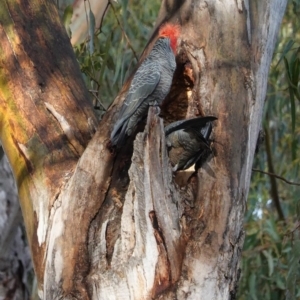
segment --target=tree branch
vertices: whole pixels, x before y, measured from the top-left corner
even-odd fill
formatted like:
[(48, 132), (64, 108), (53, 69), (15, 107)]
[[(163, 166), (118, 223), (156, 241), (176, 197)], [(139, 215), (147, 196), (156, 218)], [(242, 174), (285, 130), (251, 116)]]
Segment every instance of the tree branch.
[[(285, 220), (283, 212), (281, 207), (278, 190), (277, 183), (274, 176), (270, 176), (270, 180), (271, 188), (270, 193), (272, 197), (280, 220)], [(269, 128), (265, 127), (265, 142), (266, 148), (267, 160), (268, 168), (270, 173), (275, 174), (275, 173), (272, 156)]]
[(300, 183), (294, 182), (292, 182), (288, 180), (283, 177), (276, 174), (264, 171), (258, 169), (252, 168), (252, 171), (257, 172), (274, 177), (283, 181), (290, 185), (300, 186)]

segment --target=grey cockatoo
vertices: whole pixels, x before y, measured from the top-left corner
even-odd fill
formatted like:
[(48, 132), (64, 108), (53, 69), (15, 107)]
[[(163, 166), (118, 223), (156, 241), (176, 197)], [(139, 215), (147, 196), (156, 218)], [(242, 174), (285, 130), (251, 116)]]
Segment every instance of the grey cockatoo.
[(212, 126), (211, 122), (218, 118), (211, 116), (205, 117), (199, 117), (191, 119), (187, 119), (174, 122), (165, 127), (166, 142), (168, 147), (169, 157), (171, 163), (174, 171), (184, 170), (197, 163), (201, 158), (206, 150), (210, 151), (209, 142), (208, 140), (212, 130)]
[(133, 78), (126, 97), (119, 113), (118, 119), (113, 128), (111, 135), (111, 142), (113, 146), (119, 147), (123, 145), (126, 137), (131, 136), (134, 132), (138, 123), (145, 117), (147, 116), (149, 105), (160, 105), (169, 92), (171, 85), (173, 76), (176, 66), (175, 56), (180, 26), (168, 23), (163, 25), (162, 25), (159, 31), (158, 39), (154, 45), (150, 53), (141, 64), (137, 70)]

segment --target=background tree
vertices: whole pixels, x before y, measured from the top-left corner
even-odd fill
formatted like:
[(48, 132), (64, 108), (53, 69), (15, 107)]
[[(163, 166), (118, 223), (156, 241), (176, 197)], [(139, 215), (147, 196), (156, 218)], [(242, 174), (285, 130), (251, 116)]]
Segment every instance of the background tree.
[[(222, 97), (220, 98), (224, 97), (226, 88), (226, 80), (222, 83), (222, 87), (218, 86), (218, 82), (216, 74), (221, 75), (219, 74), (223, 74), (222, 72), (224, 68), (224, 63), (227, 62), (227, 55), (225, 55), (229, 52), (223, 52), (224, 49), (226, 49), (225, 44), (225, 38), (220, 37), (220, 41), (218, 41), (218, 45), (220, 44), (219, 43), (225, 47), (219, 54), (219, 52), (215, 53), (216, 49), (218, 49), (217, 45), (213, 43), (217, 42), (215, 41), (211, 41), (205, 45), (202, 45), (201, 49), (200, 54), (198, 52), (196, 48), (194, 49), (190, 49), (191, 45), (191, 44), (194, 45), (194, 43), (189, 44), (189, 40), (188, 38), (183, 41), (184, 43), (185, 41), (186, 45), (183, 43), (182, 47), (183, 49), (179, 56), (179, 66), (182, 66), (182, 69), (179, 68), (178, 72), (177, 77), (181, 79), (181, 82), (185, 82), (181, 86), (175, 85), (172, 92), (173, 99), (172, 100), (175, 98), (174, 95), (179, 96), (177, 95), (181, 95), (180, 101), (184, 103), (188, 104), (181, 112), (177, 111), (172, 115), (172, 106), (175, 106), (174, 102), (169, 102), (172, 104), (170, 104), (164, 109), (165, 115), (165, 119), (169, 120), (173, 117), (177, 118), (183, 116), (190, 116), (194, 114), (195, 112), (200, 114), (204, 112), (204, 113), (211, 112), (216, 112), (220, 109), (221, 109), (219, 106), (221, 101), (217, 102), (215, 101), (213, 96), (216, 96), (216, 100), (217, 99), (221, 89), (222, 91)], [(186, 197), (186, 195), (185, 195), (186, 201), (190, 196), (191, 200), (192, 198), (195, 202), (194, 204), (196, 208), (197, 209), (193, 208), (193, 205), (185, 205), (180, 208), (179, 209), (179, 215), (184, 209), (185, 214), (180, 218), (181, 220), (181, 225), (183, 224), (184, 225), (180, 231), (179, 230), (179, 234), (183, 234), (182, 233), (186, 234), (186, 235), (185, 239), (187, 236), (190, 240), (190, 243), (187, 245), (193, 249), (194, 249), (194, 246), (196, 250), (200, 244), (204, 242), (204, 246), (205, 244), (207, 250), (204, 251), (202, 247), (202, 251), (208, 253), (209, 253), (210, 250), (214, 248), (213, 242), (216, 242), (216, 239), (219, 243), (220, 234), (224, 228), (224, 224), (219, 225), (219, 226), (215, 232), (215, 230), (211, 230), (212, 228), (208, 228), (212, 226), (215, 229), (214, 224), (210, 222), (212, 221), (217, 222), (218, 225), (218, 220), (222, 221), (223, 217), (229, 216), (228, 215), (228, 211), (227, 209), (232, 205), (231, 200), (226, 201), (226, 196), (222, 199), (228, 206), (223, 207), (226, 208), (224, 209), (223, 213), (222, 210), (220, 216), (215, 216), (217, 217), (212, 218), (211, 210), (219, 209), (219, 207), (222, 207), (223, 203), (219, 204), (221, 203), (217, 201), (216, 202), (215, 204), (213, 203), (208, 206), (204, 203), (209, 203), (205, 201), (204, 202), (200, 201), (199, 196), (194, 199), (193, 198), (195, 197), (188, 192), (190, 192), (197, 189), (198, 188), (193, 185), (195, 182), (195, 177), (192, 178), (194, 178), (194, 182), (192, 180), (191, 182), (188, 186), (186, 193), (189, 197)], [(117, 195), (119, 195), (125, 192), (124, 190), (117, 186), (116, 190), (113, 190), (113, 188), (111, 188), (111, 195), (108, 194), (108, 197), (106, 197), (106, 201), (105, 205), (110, 204), (109, 201), (114, 203), (110, 206), (114, 208), (110, 208), (112, 212), (111, 216), (110, 214), (110, 219), (106, 216), (108, 215), (103, 216), (103, 215), (99, 217), (97, 221), (100, 223), (98, 226), (101, 225), (101, 217), (104, 218), (108, 218), (106, 219), (110, 221), (104, 221), (104, 227), (100, 227), (99, 229), (100, 233), (104, 230), (108, 236), (104, 237), (106, 238), (106, 251), (103, 248), (99, 250), (99, 244), (101, 247), (101, 241), (103, 245), (103, 239), (99, 241), (96, 238), (93, 242), (95, 246), (96, 244), (95, 248), (94, 253), (100, 251), (100, 255), (102, 252), (102, 254), (106, 252), (107, 259), (105, 263), (105, 259), (101, 262), (109, 265), (109, 261), (111, 263), (115, 263), (113, 254), (117, 255), (115, 254), (117, 253), (116, 249), (118, 249), (114, 247), (115, 238), (120, 236), (120, 232), (115, 232), (114, 231), (117, 227), (118, 229), (118, 225), (119, 219), (118, 221), (118, 216), (117, 217), (114, 215), (118, 215), (118, 212), (117, 213), (112, 210), (116, 210), (116, 206), (120, 205), (121, 207), (121, 203), (117, 201), (121, 199), (117, 199), (119, 196), (116, 197), (116, 193), (115, 195), (114, 192), (117, 191)], [(226, 161), (225, 153), (224, 149), (227, 149), (226, 144), (223, 144), (222, 147), (216, 143), (215, 148), (217, 152), (218, 155), (216, 159), (216, 164), (220, 163), (220, 165), (215, 166), (212, 161), (209, 165), (215, 171), (215, 175), (221, 173), (218, 171), (223, 171), (227, 169), (228, 166), (224, 166), (223, 162), (227, 162)], [(164, 223), (163, 222), (162, 217), (158, 215), (158, 217), (156, 214), (157, 214), (157, 210), (155, 210), (155, 214), (153, 215), (152, 213), (151, 216), (151, 221), (152, 219), (154, 223), (151, 224), (155, 227), (154, 228), (154, 229), (150, 226), (148, 228), (150, 232), (155, 232), (156, 242), (159, 244), (159, 242), (158, 238), (162, 236), (160, 230), (163, 232), (165, 232), (165, 231), (169, 233), (169, 229), (164, 231), (165, 227), (164, 229), (165, 224), (161, 224), (160, 222)], [(209, 90), (197, 90), (199, 89), (199, 83), (202, 83), (202, 88), (203, 86), (203, 82), (205, 86), (205, 84), (209, 84), (211, 79), (215, 79), (214, 83), (215, 89), (213, 92)], [(168, 246), (171, 244), (164, 245), (161, 241), (162, 245), (158, 246), (158, 249), (160, 249), (160, 254), (159, 256), (161, 260), (161, 255), (163, 258), (162, 252), (165, 252), (163, 251), (164, 249), (167, 254), (167, 258), (170, 253), (170, 251), (169, 253), (171, 247)], [(233, 50), (231, 54), (231, 60), (229, 61), (234, 61), (234, 65), (237, 69), (241, 68), (241, 65), (243, 65), (242, 69), (244, 72), (244, 67), (245, 67), (242, 63), (240, 66), (235, 60), (235, 56), (234, 55), (237, 48), (232, 48), (232, 44), (230, 50)], [(179, 12), (175, 10), (170, 14), (178, 17), (178, 15), (180, 20), (184, 19), (185, 14), (183, 13), (187, 10), (184, 10), (188, 7), (181, 7), (180, 10), (181, 13), (178, 13)], [(185, 285), (185, 289), (187, 286), (191, 287), (191, 285), (197, 286), (197, 282), (196, 285), (191, 278), (185, 278), (181, 277), (182, 282), (181, 283)], [(202, 252), (202, 265), (203, 263), (207, 266), (213, 267), (216, 260), (212, 259), (213, 260), (208, 260), (207, 257), (203, 256)], [(223, 255), (226, 253), (226, 257), (229, 257), (234, 258), (233, 262), (238, 257), (237, 253), (231, 253), (230, 255), (230, 251), (227, 250), (229, 249), (223, 249)], [(220, 128), (217, 127), (216, 134), (216, 141), (224, 141), (224, 136), (222, 139), (222, 132), (220, 132)], [(221, 25), (217, 21), (216, 24), (210, 24), (211, 28), (207, 29), (208, 31), (206, 32), (214, 32), (214, 30), (217, 30), (217, 27)], [(239, 90), (241, 94), (242, 95), (244, 91), (242, 89), (236, 89), (238, 85), (238, 83), (237, 86), (230, 84), (231, 95), (232, 94), (237, 94), (232, 92), (235, 91)], [(161, 276), (159, 279), (160, 284), (158, 284), (158, 287), (163, 289), (165, 288), (164, 283), (162, 280), (164, 272), (160, 272), (159, 275)], [(225, 277), (227, 282), (224, 284), (232, 283), (233, 286), (235, 281), (235, 276), (232, 277), (234, 278), (227, 277), (228, 273)], [(205, 195), (205, 188), (210, 189), (210, 181), (206, 180), (207, 184), (207, 187), (205, 187), (204, 186), (203, 191), (198, 191), (199, 195)], [(239, 12), (244, 12), (240, 17), (244, 17), (242, 19), (244, 18), (244, 22), (247, 19), (245, 15), (245, 11), (248, 9), (246, 6), (246, 10), (244, 8), (244, 11), (242, 7), (238, 5), (237, 8), (242, 11)], [(215, 181), (214, 179), (215, 189), (216, 187), (218, 191), (218, 182), (221, 183), (221, 181), (224, 181), (224, 178), (218, 178), (218, 175)], [(200, 4), (200, 8), (205, 11), (210, 11), (211, 13), (211, 8), (215, 5), (213, 4), (210, 6), (201, 6)], [(182, 250), (182, 253), (196, 254), (198, 252), (194, 251), (190, 252), (189, 248), (187, 246), (187, 249), (179, 249)], [(214, 12), (216, 16), (220, 17), (220, 11), (222, 11), (222, 10), (218, 5)], [(163, 8), (160, 15), (160, 19), (161, 21), (164, 17), (169, 17), (168, 13), (167, 16), (165, 15), (166, 11), (163, 10), (165, 9)], [(199, 64), (197, 70), (197, 65), (195, 62), (199, 59), (201, 63), (201, 61), (202, 58), (202, 64), (200, 64), (201, 68), (200, 67), (201, 72), (201, 76), (199, 76)], [(153, 219), (153, 216), (158, 218), (158, 224), (160, 225), (160, 229), (159, 231), (154, 225), (156, 224), (155, 222), (155, 218)], [(223, 126), (227, 127), (230, 133), (230, 126), (226, 126), (226, 121), (224, 118), (224, 122), (220, 121), (222, 125)], [(236, 154), (236, 149), (230, 149), (230, 151), (226, 153), (230, 157), (229, 153)], [(205, 206), (205, 213), (204, 215), (200, 215), (200, 218), (198, 213), (201, 212), (201, 208), (204, 208)], [(278, 8), (276, 3), (273, 3), (274, 7), (271, 4), (271, 10), (272, 8), (276, 11)], [(228, 27), (224, 26), (227, 28), (234, 28), (233, 24), (228, 24), (227, 21), (228, 21), (225, 17), (226, 22), (224, 23), (227, 25), (232, 25)], [(232, 107), (230, 106), (224, 110), (222, 111), (224, 111), (230, 112), (229, 113), (229, 116), (230, 114)], [(203, 32), (204, 37), (198, 37), (198, 43), (202, 38), (205, 42), (206, 38), (206, 37), (204, 33)], [(166, 281), (165, 281), (167, 285), (173, 282), (171, 281), (169, 276)], [(219, 67), (214, 70), (204, 68), (208, 66), (211, 66), (214, 69), (216, 66)], [(209, 53), (208, 57), (204, 57), (204, 58), (200, 55), (202, 52), (205, 54)], [(213, 283), (215, 278), (214, 279), (212, 275), (212, 278), (205, 278), (212, 283)], [(228, 41), (229, 43), (228, 35), (227, 37), (228, 32), (226, 30), (225, 33), (224, 33), (227, 39), (226, 42), (226, 45)], [(222, 262), (219, 267), (221, 270), (226, 264), (228, 267), (226, 260), (225, 261), (223, 266), (222, 267)], [(83, 161), (83, 165), (79, 165), (79, 169), (87, 162), (82, 158), (80, 159)], [(123, 246), (124, 244), (124, 240), (126, 243), (126, 235), (124, 238), (124, 231), (120, 231), (123, 233)], [(241, 207), (240, 207), (234, 212), (232, 213), (236, 214), (235, 213), (239, 214)], [(203, 271), (203, 277), (207, 276), (208, 272), (207, 268), (204, 273)], [(207, 173), (206, 176), (203, 172), (199, 174), (199, 177), (203, 177), (201, 176), (207, 177)], [(270, 39), (270, 41), (274, 41), (274, 34), (276, 33), (271, 30), (271, 34), (273, 34), (273, 39)], [(255, 15), (260, 15), (256, 12), (255, 8), (254, 11), (249, 10)], [(245, 129), (241, 129), (242, 136), (246, 135), (245, 134)], [(161, 204), (159, 203), (155, 203), (156, 207), (158, 210)], [(227, 72), (225, 73), (230, 74), (233, 76), (235, 75), (233, 71), (232, 70), (228, 73)], [(152, 174), (153, 178), (155, 178), (155, 170), (149, 173)], [(234, 242), (230, 241), (236, 246), (235, 250), (238, 250), (239, 246), (235, 244), (235, 241)], [(237, 266), (235, 262), (233, 269), (230, 269), (234, 272), (236, 271), (235, 267)], [(81, 278), (74, 280), (76, 284), (80, 282)], [(164, 266), (168, 267), (168, 263), (163, 263), (159, 265)], [(149, 142), (153, 147), (153, 142), (150, 136)], [(172, 269), (171, 275), (174, 275), (174, 271), (176, 276), (176, 270)], [(233, 143), (236, 137), (233, 136), (231, 141), (229, 143)], [(254, 42), (250, 48), (252, 48), (255, 43), (255, 35), (254, 33), (254, 38), (253, 40)], [(204, 20), (207, 20), (208, 16), (204, 13)], [(192, 57), (186, 57), (184, 56), (188, 54), (192, 54), (192, 56)], [(211, 100), (212, 105), (207, 104), (207, 108), (206, 106), (206, 102), (210, 102)], [(138, 173), (137, 169), (135, 173), (133, 171), (133, 177)], [(190, 75), (187, 74), (193, 70), (194, 74)], [(131, 156), (125, 153), (124, 156), (126, 158)], [(229, 290), (233, 291), (234, 289), (232, 285), (229, 289)], [(191, 18), (194, 20), (188, 20), (193, 23), (195, 23), (195, 19)], [(257, 132), (257, 128), (255, 128), (254, 132), (254, 136)], [(238, 226), (242, 224), (238, 223), (236, 228), (240, 228), (242, 227)], [(48, 106), (49, 112), (52, 109), (52, 114), (54, 110), (50, 107), (50, 109)], [(227, 123), (230, 119), (231, 121), (230, 116), (228, 117), (227, 115)], [(220, 251), (220, 257), (225, 257), (222, 255), (222, 251)], [(81, 275), (82, 274), (83, 274), (85, 270), (80, 270)], [(191, 281), (189, 285), (186, 281), (188, 279)], [(251, 159), (251, 150), (249, 153), (250, 161)], [(146, 162), (146, 166), (150, 166), (152, 164), (150, 164)], [(226, 236), (223, 236), (224, 240), (228, 240)], [(188, 24), (184, 24), (188, 29), (188, 26), (189, 22), (186, 23)], [(194, 56), (194, 60), (193, 61), (193, 55), (195, 55), (196, 53), (196, 61)], [(237, 167), (238, 168), (233, 170), (233, 174), (239, 168)], [(229, 234), (232, 238), (232, 233), (228, 232), (226, 233)], [(233, 67), (229, 65), (228, 67), (227, 67), (229, 71), (229, 69)], [(178, 203), (182, 205), (182, 201), (179, 200)], [(203, 64), (203, 59), (206, 59), (205, 64)], [(182, 77), (183, 76), (180, 77), (181, 72), (185, 75)], [(134, 178), (132, 179), (131, 177), (131, 181), (135, 183)], [(258, 10), (262, 13), (266, 11), (262, 10)], [(121, 158), (117, 156), (117, 160), (121, 160)], [(237, 187), (236, 183), (231, 187)], [(263, 55), (262, 54), (262, 59), (267, 57)], [(262, 66), (265, 68), (267, 64), (267, 60), (265, 65)], [(235, 235), (235, 239), (237, 237), (236, 234), (233, 234), (233, 238)], [(259, 90), (255, 90), (258, 94), (259, 96)], [(218, 200), (218, 196), (215, 195), (216, 200), (217, 200)], [(263, 51), (262, 50), (261, 54), (267, 53)], [(246, 63), (246, 68), (245, 69), (246, 71), (248, 67), (249, 68)], [(62, 120), (63, 125), (67, 125), (63, 122), (65, 120)], [(240, 41), (244, 39), (234, 39)], [(248, 83), (249, 83), (246, 79), (246, 87)], [(247, 176), (244, 178), (246, 182), (247, 180)], [(240, 223), (242, 218), (238, 218)], [(211, 237), (211, 233), (215, 233), (215, 237), (213, 234)], [(118, 240), (116, 241), (120, 243), (120, 239), (116, 239)], [(154, 293), (158, 292), (154, 288)], [(122, 220), (126, 219), (126, 215), (125, 218), (123, 216)], [(222, 54), (222, 57), (219, 57), (218, 55)], [(144, 219), (147, 221), (147, 215)], [(205, 289), (203, 289), (202, 292), (205, 293)], [(78, 293), (82, 293), (82, 291), (77, 291)], [(161, 212), (165, 212), (164, 211), (163, 207)], [(186, 259), (185, 263), (190, 260)], [(187, 28), (187, 33), (192, 33), (190, 32), (189, 32)], [(249, 78), (245, 75), (245, 79)], [(255, 116), (259, 118), (259, 114)], [(89, 172), (91, 172), (92, 168), (91, 169), (90, 167)], [(166, 176), (169, 174), (166, 174), (165, 178), (169, 178)], [(211, 220), (207, 220), (207, 218), (211, 218)], [(94, 224), (92, 224), (96, 227), (98, 225)], [(222, 245), (226, 247), (226, 243)], [(200, 281), (201, 283), (201, 278), (198, 282), (198, 285)], [(196, 288), (193, 292), (197, 292)], [(260, 94), (259, 100), (260, 99), (262, 99)], [(258, 101), (258, 102), (261, 106), (261, 102)], [(71, 137), (67, 136), (68, 140), (69, 139)], [(163, 241), (163, 242), (168, 243), (168, 241)], [(102, 281), (102, 284), (105, 283), (105, 281)], [(249, 30), (248, 32), (248, 39), (249, 37)], [(245, 107), (241, 109), (244, 111)], [(138, 149), (138, 145), (137, 144), (136, 149)], [(140, 149), (140, 151), (145, 151), (142, 149)], [(143, 177), (141, 176), (140, 176), (139, 180)], [(201, 265), (201, 260), (200, 258), (200, 264), (198, 265)], [(201, 91), (202, 95), (198, 92)], [(218, 170), (218, 166), (221, 169), (219, 170)], [(180, 287), (177, 292), (179, 291), (180, 293)], [(225, 101), (221, 103), (226, 103), (226, 101)], [(106, 127), (102, 127), (103, 130)], [(246, 175), (242, 174), (242, 177)], [(227, 189), (221, 189), (224, 191)], [(102, 214), (104, 214), (104, 211), (102, 211)], [(149, 231), (147, 231), (143, 233), (147, 233)], [(190, 79), (195, 79), (193, 83), (193, 80)], [(126, 202), (125, 202), (124, 207), (125, 209), (125, 206)], [(249, 49), (246, 51), (251, 51)], [(254, 149), (252, 145), (252, 150)], [(222, 174), (223, 176), (226, 172)], [(201, 220), (198, 220), (198, 216), (199, 218)], [(171, 241), (172, 239), (174, 237), (171, 237)], [(157, 273), (156, 275), (156, 280), (157, 278)], [(218, 17), (217, 20), (220, 20)], [(216, 25), (216, 28), (213, 26)], [(61, 114), (57, 115), (59, 117), (60, 115)], [(235, 133), (238, 135), (238, 132)], [(252, 144), (255, 146), (255, 143)], [(134, 166), (131, 168), (134, 169)], [(112, 184), (114, 179), (113, 177)], [(167, 206), (170, 205), (170, 204), (167, 204)], [(171, 203), (171, 208), (172, 208), (172, 204)], [(135, 234), (138, 235), (138, 232)], [(197, 239), (194, 238), (197, 236)], [(205, 237), (205, 240), (202, 239)], [(76, 243), (76, 237), (74, 240), (75, 240)], [(239, 36), (237, 32), (237, 36)], [(204, 91), (205, 93), (204, 95), (203, 93)], [(218, 114), (219, 120), (220, 118)], [(159, 129), (157, 132), (159, 133)], [(151, 136), (151, 132), (150, 130), (150, 134)], [(138, 154), (140, 153), (136, 153), (134, 154)], [(130, 188), (129, 186), (129, 190), (130, 192)], [(176, 221), (176, 217), (175, 215), (175, 219)], [(199, 228), (199, 227), (199, 226), (203, 228)], [(174, 293), (177, 291), (173, 291)], [(247, 31), (243, 32), (246, 33)], [(187, 48), (185, 47), (190, 46)], [(221, 69), (221, 71), (219, 70), (218, 69)], [(230, 171), (231, 170), (226, 170), (228, 171)], [(112, 174), (116, 174), (116, 171), (115, 173)], [(182, 194), (181, 197), (179, 198), (182, 198)], [(70, 212), (72, 209), (71, 207)], [(191, 222), (188, 221), (192, 220)], [(216, 259), (218, 260), (217, 256)], [(80, 276), (80, 274), (79, 273), (79, 278)], [(253, 9), (253, 7), (250, 8)], [(265, 22), (268, 23), (268, 21)], [(195, 38), (195, 36), (192, 37)], [(184, 80), (182, 80), (183, 77)], [(187, 80), (188, 84), (186, 82)], [(157, 119), (156, 122), (158, 122)], [(177, 195), (173, 196), (176, 197), (176, 196)], [(121, 198), (122, 201), (122, 197), (120, 197)], [(94, 226), (90, 227), (93, 228), (93, 227)], [(97, 232), (97, 230), (94, 231)], [(120, 284), (120, 282), (117, 283)], [(178, 14), (176, 15), (177, 12)], [(276, 28), (271, 28), (274, 29)], [(246, 58), (245, 61), (247, 60)], [(264, 61), (263, 59), (261, 60)], [(251, 75), (250, 78), (251, 80)], [(251, 86), (250, 89), (251, 91)], [(231, 125), (233, 124), (228, 124)], [(133, 156), (136, 157), (138, 156)], [(204, 199), (207, 200), (209, 199)], [(93, 205), (92, 203), (91, 206)], [(109, 213), (109, 208), (108, 211)], [(124, 208), (123, 211), (124, 213)], [(186, 223), (187, 220), (188, 222)], [(176, 240), (176, 235), (175, 238)], [(182, 235), (181, 238), (182, 240)], [(75, 241), (70, 241), (73, 242)], [(93, 248), (92, 251), (93, 253)], [(91, 256), (91, 251), (90, 254)], [(112, 257), (109, 256), (111, 255)], [(100, 285), (101, 287), (101, 282)], [(84, 283), (83, 286), (85, 285)], [(103, 284), (102, 287), (103, 289)], [(218, 295), (221, 296), (223, 295)], [(202, 203), (202, 207), (201, 206)]]
[[(300, 11), (300, 1), (289, 1), (282, 24), (270, 72), (268, 83), (268, 91), (264, 109), (263, 122), (264, 139), (254, 162), (254, 169), (267, 172), (267, 174), (255, 172), (253, 173), (245, 220), (246, 235), (243, 253), (242, 266), (242, 276), (239, 289), (239, 299), (296, 299), (300, 297), (300, 269), (298, 264), (300, 251), (299, 228), (299, 201), (300, 197), (299, 162), (299, 134), (300, 130), (299, 99), (299, 54), (300, 38), (299, 33), (300, 25), (298, 16)], [(273, 174), (278, 175), (282, 178), (273, 177)]]
[(19, 205), (16, 187), (13, 176), (6, 157), (3, 157), (0, 162), (0, 247), (0, 299), (28, 299), (31, 292), (30, 288), (33, 281), (33, 272), (31, 262), (30, 253), (26, 242), (25, 233), (22, 223), (22, 217), (21, 210)]

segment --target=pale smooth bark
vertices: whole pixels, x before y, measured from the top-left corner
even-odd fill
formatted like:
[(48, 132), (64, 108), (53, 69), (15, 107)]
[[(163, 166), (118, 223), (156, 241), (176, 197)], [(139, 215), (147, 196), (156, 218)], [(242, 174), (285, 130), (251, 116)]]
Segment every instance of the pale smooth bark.
[(90, 32), (91, 23), (90, 18), (90, 9), (94, 15), (95, 21), (95, 29), (99, 28), (107, 9), (109, 5), (109, 0), (91, 0), (87, 1), (83, 0), (75, 0), (73, 6), (73, 13), (70, 26), (71, 31), (72, 35), (71, 40), (72, 45), (81, 44), (85, 39), (89, 38)]
[[(267, 77), (278, 30), (287, 1), (274, 0), (264, 1), (166, 1), (162, 3), (157, 26), (166, 21), (179, 23), (182, 28), (177, 56), (177, 69), (170, 94), (162, 108), (165, 123), (194, 115), (214, 115), (218, 117), (213, 134), (213, 147), (214, 157), (188, 179), (189, 172), (182, 172), (174, 179), (167, 157), (163, 129), (163, 120), (158, 117), (154, 108), (150, 109), (145, 130), (138, 134), (131, 150), (131, 141), (117, 153), (110, 149), (109, 136), (112, 126), (129, 84), (125, 84), (115, 103), (104, 117), (90, 143), (86, 146), (95, 122), (88, 103), (84, 102), (84, 115), (91, 125), (86, 127), (75, 121), (83, 115), (73, 116), (74, 111), (61, 108), (64, 102), (52, 98), (44, 104), (49, 116), (44, 118), (60, 124), (60, 131), (73, 147), (73, 156), (67, 150), (60, 158), (69, 157), (70, 164), (62, 164), (59, 169), (52, 168), (50, 173), (59, 172), (51, 186), (47, 180), (46, 173), (41, 177), (36, 175), (40, 165), (35, 161), (33, 170), (28, 162), (32, 161), (31, 143), (17, 142), (10, 160), (13, 166), (15, 153), (21, 153), (24, 160), (25, 175), (35, 179), (27, 181), (27, 193), (21, 195), (33, 204), (29, 209), (32, 213), (25, 221), (30, 231), (29, 237), (39, 284), (39, 296), (45, 299), (227, 299), (235, 297), (239, 274), (239, 262), (243, 241), (243, 217), (250, 181), (252, 162), (261, 120), (263, 105), (266, 93)], [(3, 143), (5, 150), (9, 152), (12, 141), (6, 134)], [(148, 52), (156, 37), (156, 30), (143, 56)], [(64, 70), (67, 74), (71, 74), (69, 63)], [(75, 106), (78, 98), (68, 98)], [(49, 154), (57, 148), (47, 148)], [(62, 95), (70, 95), (71, 91), (67, 90)], [(23, 180), (23, 176), (16, 176), (18, 180)], [(24, 212), (28, 207), (23, 205)], [(39, 154), (42, 160), (42, 150)]]
[[(73, 11), (72, 17), (69, 24), (71, 35), (71, 45), (77, 45), (87, 40), (92, 32), (93, 25), (95, 31), (100, 28), (105, 14), (109, 6), (109, 1), (107, 0), (61, 0), (57, 2), (60, 15), (63, 16), (66, 8), (71, 4)], [(90, 20), (90, 12), (91, 10), (94, 16), (95, 25)]]

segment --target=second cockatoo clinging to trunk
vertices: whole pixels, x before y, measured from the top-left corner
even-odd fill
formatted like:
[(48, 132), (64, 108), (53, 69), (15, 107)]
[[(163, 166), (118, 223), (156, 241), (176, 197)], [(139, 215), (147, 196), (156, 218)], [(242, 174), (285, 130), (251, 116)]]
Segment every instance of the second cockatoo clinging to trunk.
[(125, 100), (120, 110), (118, 119), (113, 128), (111, 135), (111, 142), (113, 146), (121, 147), (124, 143), (127, 137), (132, 135), (134, 133), (138, 123), (147, 116), (149, 105), (160, 105), (167, 95), (169, 93), (176, 65), (175, 57), (178, 37), (180, 30), (179, 26), (173, 24), (167, 23), (160, 26), (158, 38), (150, 53), (141, 64), (137, 70), (133, 78)]
[(196, 170), (204, 157), (205, 159), (205, 154), (211, 153), (209, 138), (212, 130), (212, 122), (218, 119), (213, 116), (207, 116), (205, 117), (200, 117), (176, 121), (170, 124), (165, 127), (166, 142), (169, 155), (169, 159), (173, 168), (173, 171), (185, 170), (195, 164)]

